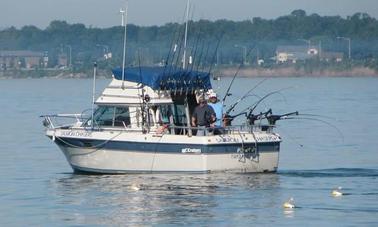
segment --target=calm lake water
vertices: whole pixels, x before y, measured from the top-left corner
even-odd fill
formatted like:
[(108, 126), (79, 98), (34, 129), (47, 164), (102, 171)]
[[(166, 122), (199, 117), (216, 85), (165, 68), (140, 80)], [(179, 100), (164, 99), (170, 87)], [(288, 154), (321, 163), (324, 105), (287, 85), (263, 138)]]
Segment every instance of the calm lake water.
[[(45, 136), (39, 115), (50, 113), (78, 113), (91, 106), (91, 80), (49, 79), (0, 80), (0, 156), (0, 226), (148, 226), (152, 225), (233, 226), (274, 225), (293, 226), (378, 226), (378, 78), (274, 78), (266, 81), (252, 92), (260, 97), (272, 91), (284, 89), (260, 105), (257, 112), (273, 107), (273, 113), (285, 113), (295, 111), (320, 116), (302, 116), (308, 119), (279, 121), (277, 130), (283, 137), (278, 174), (186, 174), (80, 175), (74, 174), (59, 149)], [(231, 104), (262, 79), (240, 79), (235, 81), (232, 91), (233, 95), (226, 102)], [(290, 211), (284, 211), (282, 204), (292, 196), (299, 208)], [(336, 186), (342, 186), (346, 195), (334, 199), (329, 192)], [(229, 78), (212, 84), (221, 93), (225, 91), (229, 83)], [(237, 106), (239, 110), (247, 107), (256, 101), (256, 96), (252, 96)], [(110, 80), (99, 80), (98, 93), (104, 88)], [(144, 190), (134, 191), (130, 186), (136, 183), (142, 184)]]

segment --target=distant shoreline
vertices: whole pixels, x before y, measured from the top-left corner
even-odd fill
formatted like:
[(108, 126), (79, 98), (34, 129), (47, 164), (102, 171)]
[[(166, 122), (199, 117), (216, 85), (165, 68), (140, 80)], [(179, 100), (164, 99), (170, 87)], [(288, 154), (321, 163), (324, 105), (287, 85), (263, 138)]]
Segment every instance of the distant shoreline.
[[(327, 69), (315, 70), (307, 71), (302, 68), (301, 69), (297, 69), (293, 67), (273, 68), (274, 69), (264, 68), (255, 68), (249, 67), (251, 68), (244, 68), (240, 69), (239, 74), (242, 77), (378, 77), (378, 72), (373, 69), (365, 67), (354, 67), (349, 70), (335, 70)], [(234, 76), (238, 68), (227, 68), (219, 71), (220, 75), (227, 76)]]
[[(248, 67), (246, 68), (240, 68), (238, 75), (240, 77), (273, 77), (277, 78), (282, 77), (378, 77), (378, 72), (373, 69), (366, 67), (354, 67), (349, 70), (336, 70), (326, 69), (306, 71), (302, 68), (298, 69), (294, 67), (270, 68), (262, 68)], [(90, 78), (94, 77), (92, 73), (73, 73), (69, 71), (42, 71), (32, 70), (30, 71), (0, 71), (0, 79), (27, 79), (40, 78), (63, 79), (81, 79)], [(215, 76), (226, 77), (230, 77), (234, 76), (237, 70), (237, 67), (229, 67), (216, 70), (214, 74)], [(106, 70), (99, 70), (96, 78), (111, 78), (111, 72)]]

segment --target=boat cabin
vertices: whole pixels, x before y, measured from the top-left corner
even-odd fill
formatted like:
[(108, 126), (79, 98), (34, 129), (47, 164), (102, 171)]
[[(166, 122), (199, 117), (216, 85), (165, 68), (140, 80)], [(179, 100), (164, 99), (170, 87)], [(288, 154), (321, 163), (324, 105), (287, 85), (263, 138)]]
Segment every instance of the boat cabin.
[(190, 117), (196, 106), (199, 96), (211, 89), (211, 86), (209, 73), (194, 71), (188, 71), (176, 68), (160, 67), (137, 67), (125, 69), (123, 76), (121, 68), (113, 70), (113, 79), (100, 96), (95, 103), (98, 107), (94, 113), (93, 118), (86, 121), (83, 126), (91, 126), (103, 128), (123, 128), (127, 130), (148, 132), (153, 131), (169, 130), (170, 134), (191, 134), (190, 125)]

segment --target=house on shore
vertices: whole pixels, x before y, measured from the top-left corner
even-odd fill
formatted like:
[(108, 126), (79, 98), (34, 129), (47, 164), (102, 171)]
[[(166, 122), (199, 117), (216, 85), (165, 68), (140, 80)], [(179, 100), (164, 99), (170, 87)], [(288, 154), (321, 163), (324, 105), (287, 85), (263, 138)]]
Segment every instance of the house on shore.
[(6, 51), (0, 51), (0, 70), (15, 69), (30, 69), (42, 67), (47, 67), (48, 62), (48, 58), (46, 53), (26, 50), (14, 50), (10, 51), (8, 50)]
[(276, 55), (275, 59), (277, 64), (284, 63), (295, 63), (298, 61), (303, 61), (307, 59), (313, 58), (319, 55), (320, 51), (318, 47), (316, 46), (288, 45), (284, 45), (282, 46), (278, 46), (276, 49)]
[(344, 58), (344, 57), (343, 53), (339, 52), (334, 52), (324, 51), (319, 48), (319, 46), (292, 46), (289, 45), (285, 46), (278, 46), (276, 49), (276, 54), (275, 59), (277, 64), (290, 63), (296, 64), (299, 61), (303, 61), (317, 57), (320, 61), (331, 62), (342, 62)]
[(328, 62), (342, 62), (344, 58), (344, 54), (340, 52), (323, 52), (320, 58), (320, 60)]

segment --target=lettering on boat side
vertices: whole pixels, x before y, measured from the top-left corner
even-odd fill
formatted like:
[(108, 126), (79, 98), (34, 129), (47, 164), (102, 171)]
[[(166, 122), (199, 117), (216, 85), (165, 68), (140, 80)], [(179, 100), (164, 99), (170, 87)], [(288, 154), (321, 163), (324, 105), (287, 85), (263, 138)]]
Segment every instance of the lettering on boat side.
[(258, 142), (269, 141), (279, 141), (279, 138), (277, 136), (271, 135), (266, 135), (264, 136), (257, 136), (256, 139)]
[(61, 136), (77, 137), (92, 137), (92, 133), (90, 132), (74, 131), (63, 131), (62, 133), (61, 131)]
[(220, 142), (218, 143), (225, 142), (239, 142), (239, 139), (238, 138), (234, 138), (229, 136), (220, 136), (216, 138), (216, 142)]
[(256, 152), (256, 148), (254, 147), (246, 147), (242, 148), (239, 148), (237, 149), (237, 153), (254, 153)]
[(185, 148), (181, 149), (181, 152), (184, 153), (201, 153), (202, 152), (201, 149), (197, 148)]

